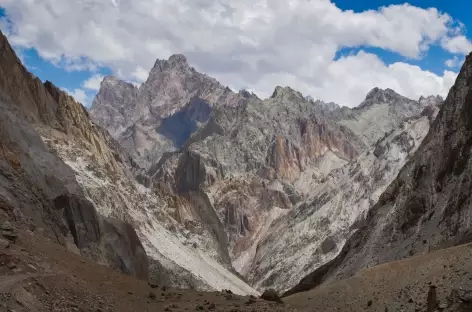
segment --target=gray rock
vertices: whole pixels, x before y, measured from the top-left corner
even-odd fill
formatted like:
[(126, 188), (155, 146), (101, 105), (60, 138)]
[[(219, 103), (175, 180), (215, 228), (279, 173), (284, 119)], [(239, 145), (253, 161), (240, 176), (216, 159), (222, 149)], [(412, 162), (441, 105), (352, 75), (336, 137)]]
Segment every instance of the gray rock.
[(322, 242), (321, 247), (322, 253), (324, 254), (328, 253), (332, 251), (336, 248), (336, 243), (335, 239), (331, 236), (329, 236)]
[(470, 198), (471, 193), (470, 182), (472, 175), (471, 157), (470, 152), (472, 144), (472, 112), (470, 99), (472, 92), (472, 55), (468, 55), (457, 79), (424, 141), (368, 214), (364, 225), (349, 239), (340, 253), (335, 259), (306, 276), (290, 293), (312, 288), (321, 283), (350, 276), (362, 268), (406, 257), (424, 252), (423, 241), (426, 237), (430, 248), (442, 248), (472, 241), (468, 221), (472, 213)]

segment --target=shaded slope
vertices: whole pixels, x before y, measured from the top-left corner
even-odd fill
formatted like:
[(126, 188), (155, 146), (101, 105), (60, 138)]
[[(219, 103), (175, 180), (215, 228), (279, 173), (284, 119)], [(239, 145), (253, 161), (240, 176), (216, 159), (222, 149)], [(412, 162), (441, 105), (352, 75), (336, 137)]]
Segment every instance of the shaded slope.
[(4, 35), (0, 33), (0, 207), (0, 222), (8, 220), (16, 227), (29, 229), (88, 257), (96, 261), (126, 273), (132, 274), (144, 279), (148, 279), (148, 258), (133, 228), (125, 222), (100, 217), (92, 203), (87, 200), (71, 169), (43, 141), (40, 135), (46, 132), (58, 132), (72, 136), (81, 135), (93, 141), (92, 128), (78, 126), (80, 119), (73, 118), (76, 111), (86, 116), (85, 109), (47, 81), (44, 85), (25, 70)]

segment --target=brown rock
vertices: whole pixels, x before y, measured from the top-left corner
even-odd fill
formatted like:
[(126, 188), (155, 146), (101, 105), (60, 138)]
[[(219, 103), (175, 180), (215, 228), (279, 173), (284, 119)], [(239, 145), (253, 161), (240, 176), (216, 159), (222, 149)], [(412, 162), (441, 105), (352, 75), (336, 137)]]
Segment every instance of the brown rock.
[(283, 303), (283, 302), (276, 290), (272, 289), (268, 289), (264, 291), (260, 298), (267, 301), (271, 301), (279, 303)]

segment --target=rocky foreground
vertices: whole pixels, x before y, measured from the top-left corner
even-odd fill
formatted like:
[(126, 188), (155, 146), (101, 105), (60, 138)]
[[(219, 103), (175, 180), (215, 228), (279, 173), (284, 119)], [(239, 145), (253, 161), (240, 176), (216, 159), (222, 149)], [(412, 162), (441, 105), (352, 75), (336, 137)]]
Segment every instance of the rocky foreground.
[(0, 311), (33, 312), (85, 311), (89, 312), (106, 311), (248, 311), (294, 311), (298, 310), (290, 305), (267, 301), (251, 296), (244, 297), (236, 295), (228, 290), (217, 292), (200, 292), (175, 289), (141, 280), (119, 273), (69, 251), (62, 246), (27, 232), (20, 232), (14, 242), (4, 237), (0, 238)]
[(282, 302), (267, 301), (253, 296), (238, 296), (229, 291), (211, 292), (201, 292), (175, 289), (150, 283), (119, 273), (69, 251), (62, 246), (27, 232), (13, 230), (13, 232), (2, 230), (3, 235), (0, 239), (0, 311), (32, 312), (63, 311), (127, 311), (345, 311), (469, 311), (472, 307), (472, 244), (455, 247), (400, 261), (393, 262), (362, 271), (352, 278), (319, 287), (313, 290), (282, 298)]

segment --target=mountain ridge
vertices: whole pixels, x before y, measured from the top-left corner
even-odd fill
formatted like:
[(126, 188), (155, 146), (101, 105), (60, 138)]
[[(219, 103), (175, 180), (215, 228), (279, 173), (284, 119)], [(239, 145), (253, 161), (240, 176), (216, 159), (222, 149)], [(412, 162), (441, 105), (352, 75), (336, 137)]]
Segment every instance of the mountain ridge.
[(471, 98), (472, 54), (469, 54), (435, 121), (420, 147), (400, 172), (398, 176), (380, 197), (379, 201), (370, 211), (363, 226), (348, 241), (339, 255), (330, 262), (305, 277), (297, 286), (290, 290), (287, 294), (310, 289), (328, 281), (347, 277), (353, 275), (359, 269), (433, 250), (470, 242), (470, 236), (467, 223), (470, 192), (468, 188), (470, 171), (471, 123)]
[[(321, 189), (327, 197), (322, 204), (334, 209), (337, 218), (344, 218), (341, 228), (334, 229), (330, 240), (338, 247), (322, 254), (318, 246), (328, 244), (320, 238), (312, 238), (307, 247), (322, 258), (312, 262), (307, 258), (299, 258), (300, 265), (291, 266), (293, 278), (308, 268), (322, 264), (335, 256), (351, 233), (348, 229), (359, 221), (378, 198), (378, 194), (393, 179), (413, 150), (418, 147), (436, 114), (441, 99), (433, 96), (416, 101), (408, 99), (390, 90), (375, 88), (366, 96), (363, 107), (351, 109), (314, 100), (289, 87), (276, 86), (270, 98), (263, 100), (246, 92), (239, 92), (239, 102), (209, 104), (206, 100), (192, 98), (187, 104), (177, 103), (178, 111), (171, 106), (162, 110), (171, 114), (166, 117), (148, 120), (147, 128), (168, 129), (171, 125), (185, 130), (185, 135), (175, 136), (175, 129), (167, 132), (167, 137), (174, 145), (159, 151), (164, 156), (149, 167), (150, 182), (146, 185), (162, 193), (196, 203), (204, 203), (192, 218), (198, 218), (214, 210), (218, 218), (204, 221), (212, 227), (221, 225), (228, 236), (228, 241), (220, 234), (214, 237), (220, 251), (227, 248), (233, 266), (261, 290), (265, 287), (290, 287), (297, 281), (282, 274), (274, 279), (276, 272), (291, 271), (282, 267), (276, 269), (260, 259), (279, 249), (276, 240), (269, 239), (272, 228), (288, 217), (288, 224), (302, 214), (309, 223), (317, 215), (315, 210), (307, 210), (312, 200), (310, 190)], [(352, 192), (363, 194), (350, 197), (351, 214), (335, 208), (339, 191), (329, 183), (338, 178), (356, 185), (367, 179), (370, 187), (360, 185)], [(170, 73), (177, 85), (186, 74), (189, 66), (185, 59), (176, 56), (178, 70)], [(158, 76), (172, 67), (158, 60)], [(376, 164), (378, 172), (358, 174), (372, 164)], [(178, 207), (178, 219), (183, 221), (188, 212)], [(204, 87), (195, 94), (201, 95), (207, 92)], [(292, 226), (282, 225), (282, 234)], [(257, 254), (255, 250), (267, 250), (267, 254)], [(364, 159), (349, 169), (360, 156)], [(370, 115), (381, 117), (368, 120)], [(292, 256), (301, 257), (296, 250)], [(368, 175), (373, 175), (376, 179), (369, 180)], [(142, 127), (139, 122), (131, 127)]]

